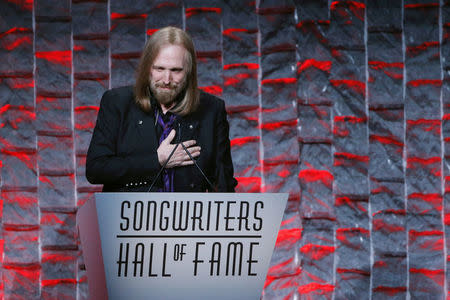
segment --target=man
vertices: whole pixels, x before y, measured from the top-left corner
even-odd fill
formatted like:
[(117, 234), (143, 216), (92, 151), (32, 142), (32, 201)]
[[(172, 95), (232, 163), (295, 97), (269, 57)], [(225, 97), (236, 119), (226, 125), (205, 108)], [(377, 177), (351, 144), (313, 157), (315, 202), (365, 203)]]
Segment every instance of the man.
[(237, 182), (233, 177), (233, 169), (230, 151), (229, 131), (224, 102), (216, 97), (199, 91), (197, 85), (196, 55), (192, 40), (184, 30), (173, 27), (166, 27), (153, 34), (146, 43), (138, 67), (135, 87), (126, 87), (114, 89), (105, 92), (101, 100), (97, 121), (87, 155), (86, 166), (86, 177), (91, 184), (103, 184), (103, 192), (124, 191), (146, 191), (181, 192), (199, 192), (208, 191), (233, 192)]

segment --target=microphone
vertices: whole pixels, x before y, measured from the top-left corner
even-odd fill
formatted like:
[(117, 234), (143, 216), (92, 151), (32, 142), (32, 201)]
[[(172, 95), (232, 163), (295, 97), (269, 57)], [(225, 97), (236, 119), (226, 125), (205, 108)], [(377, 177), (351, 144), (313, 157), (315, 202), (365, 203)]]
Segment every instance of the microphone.
[(174, 148), (171, 152), (167, 159), (161, 167), (157, 174), (157, 175), (153, 180), (147, 192), (150, 192), (152, 188), (156, 182), (156, 180), (160, 177), (162, 172), (165, 168), (171, 158), (178, 147), (180, 145), (177, 143)]
[[(177, 125), (178, 123), (177, 142), (177, 143), (174, 148), (169, 155), (167, 159), (161, 167), (158, 172), (156, 176), (153, 180), (147, 192), (150, 192), (152, 188), (156, 182), (156, 180), (160, 177), (162, 172), (165, 168), (171, 158), (178, 147), (180, 142), (181, 132), (180, 124), (177, 118), (176, 121)], [(156, 110), (157, 115), (155, 119), (155, 126), (156, 126), (159, 110)]]
[[(177, 136), (177, 139), (178, 141), (174, 148), (169, 155), (167, 159), (161, 167), (158, 172), (156, 176), (153, 180), (147, 192), (150, 192), (156, 181), (161, 175), (162, 171), (163, 171), (179, 145), (180, 140), (180, 136), (177, 131), (178, 138)], [(159, 111), (160, 110), (156, 109), (155, 125), (156, 127), (158, 117), (159, 115)], [(181, 130), (180, 127), (180, 125), (178, 119), (174, 120), (176, 121), (178, 125), (178, 129)], [(151, 101), (156, 102), (152, 97), (151, 100)], [(148, 88), (148, 92), (150, 93), (150, 89), (147, 87)]]
[(204, 178), (207, 182), (208, 184), (214, 192), (217, 192), (217, 188), (213, 186), (213, 185), (210, 181), (206, 175), (197, 163), (195, 159), (193, 158), (191, 154), (188, 150), (183, 143), (180, 143), (184, 150), (188, 155), (191, 161), (193, 161), (194, 164), (200, 172)]
[(156, 181), (161, 175), (162, 172), (165, 168), (169, 161), (180, 144), (184, 150), (188, 155), (190, 159), (194, 164), (208, 184), (212, 191), (217, 192), (217, 189), (211, 182), (192, 156), (188, 149), (186, 147), (181, 141), (181, 129), (180, 122), (177, 122), (178, 127), (177, 138), (178, 142), (173, 149), (167, 159), (161, 167), (157, 174), (157, 175), (153, 180), (147, 192), (150, 192)]
[(194, 164), (200, 172), (203, 177), (206, 181), (210, 187), (212, 191), (217, 192), (217, 188), (215, 188), (211, 182), (192, 156), (191, 154), (186, 147), (181, 141), (181, 125), (179, 120), (177, 118), (178, 132), (178, 143), (180, 143), (184, 150), (188, 155), (190, 159)]

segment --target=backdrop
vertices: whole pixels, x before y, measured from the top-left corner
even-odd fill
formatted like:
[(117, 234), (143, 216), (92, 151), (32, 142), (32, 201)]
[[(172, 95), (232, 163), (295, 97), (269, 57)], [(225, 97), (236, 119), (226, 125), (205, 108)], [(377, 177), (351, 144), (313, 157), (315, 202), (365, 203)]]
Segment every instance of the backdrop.
[(231, 131), (232, 154), (239, 192), (289, 192), (290, 196), (263, 293), (263, 299), (380, 299), (393, 298), (442, 299), (447, 297), (450, 211), (450, 80), (450, 0), (393, 0), (341, 1), (315, 0), (230, 0), (226, 1), (190, 0), (149, 1), (145, 0), (0, 0), (0, 166), (1, 170), (0, 295), (6, 299), (86, 299), (88, 285), (77, 236), (75, 216), (78, 207), (101, 189), (86, 182), (84, 174), (85, 156), (95, 122), (101, 95), (108, 88), (132, 84), (139, 55), (146, 39), (160, 27), (174, 25), (186, 29), (193, 37), (198, 51), (199, 81), (202, 89), (223, 98), (226, 102)]

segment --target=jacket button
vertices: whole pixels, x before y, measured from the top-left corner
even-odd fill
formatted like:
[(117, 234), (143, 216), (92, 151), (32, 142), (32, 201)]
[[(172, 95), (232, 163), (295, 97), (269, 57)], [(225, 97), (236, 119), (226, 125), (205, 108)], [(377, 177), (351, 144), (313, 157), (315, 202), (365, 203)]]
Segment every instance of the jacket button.
[(195, 186), (194, 182), (193, 184), (192, 182), (190, 185), (190, 189), (191, 187), (193, 189)]

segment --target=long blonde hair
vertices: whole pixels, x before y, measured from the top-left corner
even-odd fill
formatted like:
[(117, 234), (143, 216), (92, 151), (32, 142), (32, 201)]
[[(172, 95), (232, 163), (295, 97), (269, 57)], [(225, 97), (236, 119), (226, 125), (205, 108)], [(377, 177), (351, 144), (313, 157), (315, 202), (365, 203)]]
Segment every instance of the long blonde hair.
[(136, 75), (136, 83), (134, 88), (135, 96), (135, 100), (139, 107), (146, 112), (150, 112), (152, 108), (150, 90), (150, 70), (155, 59), (163, 47), (167, 45), (179, 45), (183, 47), (187, 50), (185, 59), (186, 69), (186, 82), (185, 95), (170, 111), (179, 115), (184, 116), (195, 111), (199, 103), (199, 93), (197, 85), (197, 66), (195, 49), (191, 38), (186, 32), (178, 28), (169, 26), (161, 29), (156, 32), (147, 40), (142, 53)]

